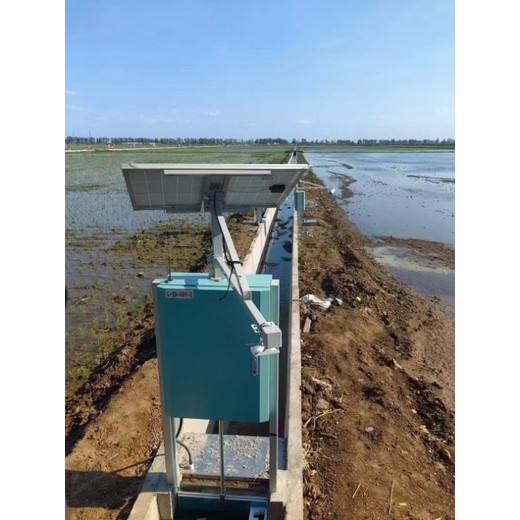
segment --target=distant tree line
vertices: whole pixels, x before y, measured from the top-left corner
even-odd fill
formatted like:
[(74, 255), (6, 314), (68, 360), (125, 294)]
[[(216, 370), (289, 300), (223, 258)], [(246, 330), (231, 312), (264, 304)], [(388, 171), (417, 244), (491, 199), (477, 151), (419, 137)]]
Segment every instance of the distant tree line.
[(347, 139), (329, 140), (308, 140), (304, 138), (299, 141), (293, 140), (293, 144), (310, 145), (337, 145), (360, 146), (454, 146), (455, 140), (451, 138), (441, 140), (438, 138), (434, 140), (432, 139), (365, 139), (351, 140)]
[(250, 144), (258, 144), (260, 145), (271, 144), (275, 145), (280, 144), (291, 144), (288, 140), (281, 138), (264, 138), (244, 140), (245, 139), (225, 138), (163, 138), (131, 137), (84, 137), (66, 136), (65, 144), (110, 144), (114, 145), (129, 144), (149, 144), (172, 145), (227, 145)]
[(337, 145), (362, 146), (455, 146), (455, 140), (451, 138), (447, 139), (365, 139), (351, 140), (347, 139), (329, 140), (322, 140), (292, 139), (291, 141), (281, 138), (264, 138), (250, 139), (220, 138), (170, 138), (124, 137), (85, 137), (67, 136), (64, 142), (68, 145), (73, 144), (110, 144), (114, 145), (133, 144), (145, 144), (168, 145), (186, 146), (193, 145), (238, 145), (242, 144), (249, 145)]

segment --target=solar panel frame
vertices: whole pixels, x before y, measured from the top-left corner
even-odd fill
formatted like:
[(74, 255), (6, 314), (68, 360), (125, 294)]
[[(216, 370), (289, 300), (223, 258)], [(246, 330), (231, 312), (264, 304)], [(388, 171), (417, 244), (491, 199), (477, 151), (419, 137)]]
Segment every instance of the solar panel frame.
[(279, 207), (309, 167), (309, 165), (284, 164), (149, 164), (129, 163), (121, 166), (134, 210), (163, 210), (175, 213), (199, 212), (203, 210), (210, 193), (217, 188), (224, 193), (223, 210), (229, 212), (246, 211), (258, 207)]

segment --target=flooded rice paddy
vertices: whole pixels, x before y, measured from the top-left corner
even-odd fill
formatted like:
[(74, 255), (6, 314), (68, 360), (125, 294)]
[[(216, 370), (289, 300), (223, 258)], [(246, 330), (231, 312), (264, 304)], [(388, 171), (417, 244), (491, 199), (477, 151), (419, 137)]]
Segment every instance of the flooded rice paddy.
[(103, 152), (66, 154), (65, 193), (65, 280), (68, 298), (65, 317), (66, 335), (66, 375), (73, 379), (87, 377), (88, 370), (107, 354), (106, 348), (121, 339), (133, 318), (132, 313), (140, 308), (151, 291), (151, 281), (158, 276), (164, 275), (170, 268), (186, 270), (193, 266), (202, 268), (209, 245), (209, 216), (205, 214), (167, 214), (161, 211), (134, 211), (129, 198), (120, 165), (128, 162), (214, 163), (281, 163), (285, 155), (284, 151), (264, 151), (191, 150), (181, 149), (166, 152), (162, 151)]
[(440, 298), (454, 310), (454, 266), (435, 258), (417, 252), (413, 247), (413, 239), (446, 244), (454, 249), (455, 242), (454, 209), (455, 177), (455, 152), (441, 152), (330, 153), (306, 153), (305, 157), (312, 166), (315, 173), (329, 188), (335, 189), (334, 195), (351, 220), (363, 234), (373, 237), (393, 237), (398, 240), (402, 238), (403, 244), (386, 245), (384, 240), (374, 240), (374, 247), (369, 249), (375, 259), (382, 264), (397, 278), (425, 294)]

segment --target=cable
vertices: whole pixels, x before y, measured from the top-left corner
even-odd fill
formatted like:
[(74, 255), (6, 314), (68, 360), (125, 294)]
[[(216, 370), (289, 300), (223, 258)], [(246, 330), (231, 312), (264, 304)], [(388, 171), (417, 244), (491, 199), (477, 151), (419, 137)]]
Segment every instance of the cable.
[(176, 439), (177, 439), (179, 435), (182, 428), (183, 422), (183, 418), (180, 418), (179, 420), (179, 424), (178, 429), (176, 433)]
[(187, 445), (182, 442), (182, 441), (178, 440), (179, 435), (181, 431), (183, 423), (183, 418), (179, 418), (179, 425), (176, 434), (176, 442), (185, 449), (188, 455), (189, 463), (190, 468), (193, 469), (193, 461), (191, 452), (187, 446)]
[(237, 277), (236, 273), (235, 264), (239, 264), (242, 265), (244, 264), (240, 261), (229, 261), (229, 259), (226, 263), (231, 267), (231, 271), (230, 276), (228, 282), (228, 286), (226, 292), (223, 296), (219, 298), (219, 301), (222, 301), (227, 295), (230, 289), (231, 282), (231, 278), (234, 272)]
[[(222, 301), (227, 295), (230, 289), (231, 283), (231, 277), (233, 274), (235, 268), (233, 263), (231, 266), (231, 271), (230, 276), (228, 280), (228, 285), (225, 294), (219, 298), (219, 301)], [(228, 263), (227, 261), (226, 263)]]
[(188, 454), (190, 468), (194, 467), (193, 466), (193, 461), (191, 453), (188, 447), (181, 441), (177, 439), (176, 442), (185, 449)]
[[(222, 229), (220, 222), (217, 215), (216, 206), (216, 191), (214, 191), (213, 194), (213, 202), (215, 218), (217, 219), (217, 224), (221, 233), (224, 245), (225, 246), (227, 245), (225, 240), (225, 236)], [(227, 247), (224, 247), (223, 250), (226, 261), (229, 264), (230, 261), (228, 257), (227, 251)]]
[[(230, 260), (228, 256), (227, 249), (227, 244), (225, 238), (219, 219), (216, 216), (217, 222), (222, 237), (224, 248), (223, 246), (224, 257), (225, 255), (226, 264), (231, 267), (231, 272), (228, 281), (228, 286), (226, 292), (223, 296), (219, 298), (219, 301), (222, 301), (227, 295), (230, 289), (231, 283), (231, 278), (235, 272), (236, 276), (235, 264), (243, 265), (242, 261), (234, 260)], [(216, 206), (216, 190), (213, 193), (213, 200), (214, 212), (215, 216), (217, 215)]]

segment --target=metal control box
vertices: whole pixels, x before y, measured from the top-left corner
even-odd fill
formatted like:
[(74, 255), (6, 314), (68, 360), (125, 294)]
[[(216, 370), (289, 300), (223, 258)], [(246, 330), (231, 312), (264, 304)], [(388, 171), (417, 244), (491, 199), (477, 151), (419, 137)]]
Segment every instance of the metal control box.
[[(245, 422), (263, 422), (269, 420), (271, 383), (270, 378), (273, 355), (259, 356), (256, 363), (250, 348), (259, 344), (260, 337), (252, 327), (252, 320), (243, 303), (242, 298), (225, 279), (219, 281), (211, 280), (208, 274), (194, 273), (172, 273), (169, 280), (155, 280), (153, 285), (162, 405), (165, 414), (174, 417)], [(279, 302), (279, 288), (277, 280), (273, 280), (271, 275), (246, 275), (253, 301), (266, 320), (278, 324)]]

